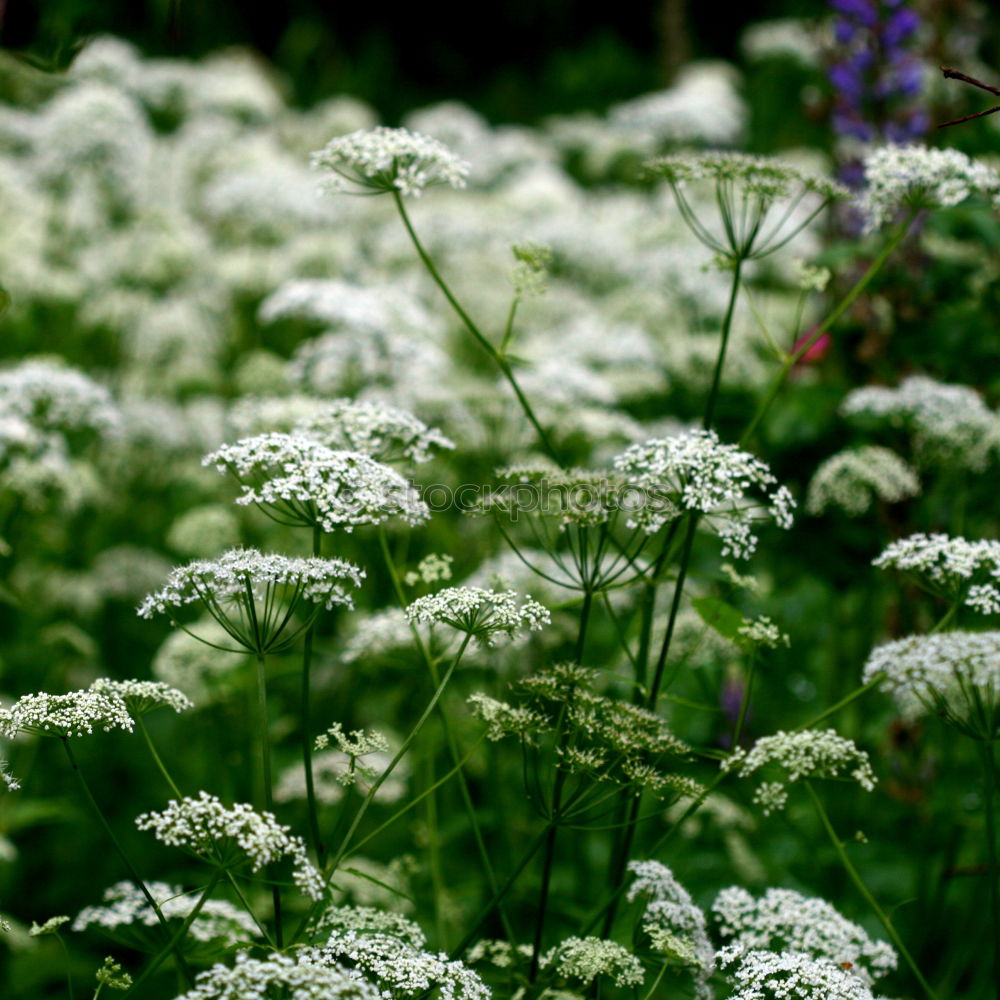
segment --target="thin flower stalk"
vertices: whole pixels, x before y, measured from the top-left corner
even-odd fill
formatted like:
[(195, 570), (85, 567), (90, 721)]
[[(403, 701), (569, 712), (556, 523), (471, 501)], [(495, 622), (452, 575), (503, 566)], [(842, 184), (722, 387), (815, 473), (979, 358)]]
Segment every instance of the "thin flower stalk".
[[(311, 681), (311, 667), (316, 621), (312, 620), (305, 634), (303, 648), (300, 708), (301, 745), (306, 787), (309, 829), (319, 868), (323, 869), (326, 856), (326, 848), (320, 831), (312, 761), (312, 743), (310, 717)], [(317, 525), (313, 527), (313, 556), (318, 558), (321, 554), (322, 538), (321, 528)]]
[(506, 356), (495, 348), (491, 341), (485, 336), (454, 295), (421, 242), (413, 226), (399, 192), (393, 192), (393, 197), (403, 223), (416, 251), (431, 277), (438, 286), (465, 327), (495, 363), (514, 393), (520, 406), (536, 433), (543, 450), (552, 460), (561, 465), (558, 455), (525, 395)]
[(867, 287), (908, 233), (919, 212), (915, 207), (910, 209), (888, 239), (865, 272), (839, 302), (792, 354), (785, 358), (740, 439), (741, 446), (748, 443), (773, 404), (793, 367), (834, 325)]
[[(256, 657), (256, 699), (258, 736), (260, 755), (260, 771), (263, 807), (266, 812), (273, 814), (273, 790), (265, 664), (265, 655), (259, 651)], [(279, 950), (283, 945), (282, 910), (281, 892), (277, 884), (272, 881), (271, 887), (275, 927), (275, 938)], [(270, 869), (266, 869), (266, 877), (270, 878)]]
[(992, 959), (994, 982), (998, 1000), (1000, 1000), (1000, 892), (997, 850), (996, 845), (996, 773), (994, 740), (983, 740), (980, 744), (983, 765), (987, 853), (989, 868), (989, 886), (992, 938)]
[(838, 837), (820, 798), (808, 779), (804, 783), (822, 825), (841, 863), (850, 879), (882, 924), (894, 945), (908, 966), (929, 1000), (937, 1000), (936, 994), (921, 972), (892, 923), (889, 917), (875, 899), (847, 854), (842, 840)]
[[(141, 891), (157, 916), (163, 930), (167, 932), (168, 926), (166, 920), (158, 904), (122, 847), (92, 792), (75, 758), (68, 737), (64, 736), (60, 738), (72, 770), (103, 828), (137, 888)], [(179, 970), (189, 985), (193, 984), (193, 977), (179, 945), (172, 943), (171, 948), (174, 952)]]
[[(458, 767), (461, 755), (447, 716), (442, 707), (439, 713), (442, 727), (453, 765), (458, 768), (457, 774), (460, 791), (490, 890), (495, 895), (498, 884), (463, 771)], [(448, 680), (473, 636), (473, 632), (467, 632), (456, 656), (452, 660), (444, 680), (440, 679), (436, 662), (423, 640), (415, 622), (411, 621), (410, 625), (416, 644), (436, 690), (432, 703), (418, 724), (422, 725), (425, 718), (438, 702)], [(407, 606), (398, 571), (392, 557), (384, 530), (380, 530), (379, 536), (382, 552), (400, 607), (405, 610)], [(503, 909), (499, 909), (500, 915), (510, 942), (516, 941), (512, 926)]]

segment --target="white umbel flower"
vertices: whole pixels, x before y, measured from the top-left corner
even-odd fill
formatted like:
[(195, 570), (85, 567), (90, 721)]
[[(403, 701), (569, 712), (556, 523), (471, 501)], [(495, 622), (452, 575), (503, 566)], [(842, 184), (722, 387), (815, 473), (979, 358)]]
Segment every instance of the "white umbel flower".
[(1000, 190), (1000, 176), (992, 169), (974, 161), (955, 149), (936, 149), (918, 145), (899, 146), (891, 145), (876, 150), (864, 159), (866, 188), (861, 204), (866, 220), (867, 232), (879, 229), (892, 219), (902, 207), (926, 208), (955, 206), (977, 192), (992, 197)]
[(985, 614), (1000, 613), (1000, 542), (993, 540), (968, 540), (939, 533), (930, 535), (918, 533), (892, 543), (872, 563), (879, 568), (891, 568), (914, 574), (926, 589), (950, 601), (961, 600), (963, 604)]
[(230, 471), (242, 486), (243, 492), (236, 502), (243, 505), (258, 504), (280, 523), (310, 527), (317, 526), (328, 533), (341, 528), (349, 532), (357, 525), (382, 523), (391, 517), (399, 516), (413, 526), (429, 519), (429, 511), (412, 486), (395, 471), (360, 452), (335, 450), (306, 434), (269, 433), (225, 445), (203, 458), (203, 465), (215, 465), (220, 472)]
[(540, 963), (545, 968), (554, 967), (557, 973), (565, 978), (574, 979), (588, 986), (598, 975), (609, 976), (617, 987), (638, 987), (644, 982), (644, 972), (640, 960), (619, 943), (594, 937), (568, 937), (542, 957)]
[(758, 1000), (775, 997), (848, 1000), (874, 1000), (870, 988), (858, 977), (832, 963), (794, 952), (780, 953), (764, 950), (747, 951), (737, 944), (722, 949), (718, 954), (720, 966), (725, 969), (735, 988), (727, 1000)]
[[(78, 932), (95, 926), (121, 938), (140, 937), (144, 928), (160, 928), (160, 919), (142, 892), (131, 881), (121, 881), (107, 888), (103, 895), (103, 905), (84, 907), (74, 919), (71, 929)], [(224, 900), (209, 900), (204, 903), (187, 931), (191, 938), (201, 942), (215, 941), (229, 948), (260, 936), (258, 926), (245, 911)], [(146, 887), (157, 902), (164, 918), (183, 920), (188, 917), (198, 900), (200, 894), (186, 892), (179, 886), (157, 881), (146, 882)]]
[(445, 588), (435, 594), (419, 598), (410, 604), (406, 611), (407, 619), (414, 624), (444, 624), (475, 637), (483, 645), (495, 645), (502, 633), (511, 638), (523, 630), (539, 630), (552, 622), (548, 610), (528, 596), (519, 603), (517, 594), (513, 591), (498, 592), (475, 587)]
[(299, 949), (294, 957), (274, 953), (264, 959), (251, 958), (245, 951), (237, 954), (234, 967), (228, 967), (219, 963), (197, 975), (194, 987), (175, 999), (182, 1000), (260, 1000), (277, 996), (293, 997), (297, 1000), (384, 1000), (384, 996), (378, 989), (355, 972), (337, 964), (324, 962), (313, 949)]
[[(791, 527), (795, 502), (786, 487), (776, 485), (778, 481), (763, 462), (734, 445), (722, 444), (714, 430), (696, 430), (632, 446), (614, 460), (614, 466), (632, 485), (645, 491), (647, 502), (631, 516), (629, 526), (639, 525), (650, 533), (659, 529), (679, 509), (700, 513), (702, 522), (723, 539), (723, 556), (749, 557), (756, 547), (757, 539), (752, 526), (757, 520), (772, 519), (782, 528)], [(760, 499), (750, 496), (752, 490)]]
[(743, 887), (733, 886), (721, 891), (711, 906), (722, 935), (729, 943), (746, 949), (798, 953), (848, 969), (867, 984), (895, 970), (898, 960), (895, 950), (884, 941), (873, 941), (862, 927), (846, 919), (831, 905), (823, 899), (804, 896), (790, 889), (769, 888), (761, 898), (755, 899)]
[(369, 131), (362, 130), (332, 139), (323, 149), (312, 155), (313, 168), (323, 171), (329, 190), (365, 194), (391, 193), (417, 197), (427, 186), (445, 183), (454, 188), (464, 188), (471, 166), (433, 138), (401, 128), (379, 127)]
[(819, 515), (831, 507), (842, 509), (848, 516), (855, 517), (867, 512), (876, 500), (886, 503), (897, 503), (920, 494), (920, 483), (916, 473), (902, 458), (890, 449), (878, 446), (865, 446), (842, 451), (825, 460), (817, 469), (809, 483), (805, 508), (810, 515)]
[(112, 693), (105, 694), (92, 690), (80, 690), (60, 695), (41, 693), (25, 695), (12, 705), (0, 710), (0, 737), (11, 738), (20, 733), (58, 737), (75, 737), (93, 733), (95, 728), (108, 732), (114, 728), (133, 732), (134, 722), (122, 698)]
[(780, 731), (773, 735), (760, 738), (749, 752), (739, 749), (722, 764), (724, 771), (734, 770), (741, 777), (747, 777), (765, 766), (772, 765), (784, 772), (783, 780), (762, 783), (755, 792), (753, 801), (761, 807), (765, 815), (783, 808), (787, 799), (787, 785), (803, 779), (822, 778), (838, 778), (845, 773), (867, 791), (873, 791), (877, 779), (872, 770), (868, 755), (850, 740), (840, 736), (832, 728), (825, 731), (811, 730), (788, 732)]
[(133, 679), (120, 681), (106, 678), (100, 678), (92, 683), (90, 690), (102, 694), (116, 696), (124, 701), (128, 711), (132, 717), (142, 716), (160, 707), (169, 707), (178, 713), (193, 708), (193, 702), (181, 691), (161, 681), (142, 681)]
[(248, 862), (254, 873), (284, 857), (291, 858), (293, 865), (293, 879), (303, 892), (315, 900), (323, 899), (326, 889), (324, 879), (309, 861), (304, 841), (278, 822), (270, 812), (256, 812), (249, 804), (237, 803), (227, 809), (216, 796), (200, 791), (198, 798), (184, 797), (179, 801), (171, 799), (164, 811), (141, 814), (135, 821), (138, 829), (152, 831), (155, 837), (165, 844), (182, 848), (201, 858), (226, 867)]
[(1000, 690), (1000, 631), (969, 632), (957, 630), (933, 634), (910, 636), (881, 645), (871, 653), (863, 671), (863, 679), (866, 683), (882, 675), (883, 685), (893, 694), (904, 713), (913, 714), (928, 711), (939, 715), (947, 722), (975, 738), (991, 740), (1000, 732), (1000, 712), (997, 707)]

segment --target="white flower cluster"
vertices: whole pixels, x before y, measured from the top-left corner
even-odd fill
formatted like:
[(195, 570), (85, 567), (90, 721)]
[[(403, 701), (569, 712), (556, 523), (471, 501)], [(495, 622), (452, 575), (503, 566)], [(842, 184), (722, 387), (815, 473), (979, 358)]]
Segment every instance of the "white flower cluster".
[(620, 943), (593, 937), (568, 937), (541, 957), (540, 965), (545, 968), (554, 968), (559, 975), (588, 985), (599, 975), (610, 976), (617, 987), (636, 987), (642, 985), (645, 977), (641, 961)]
[(451, 567), (454, 560), (452, 556), (447, 554), (430, 554), (422, 559), (415, 570), (405, 573), (404, 581), (407, 586), (414, 586), (421, 582), (426, 583), (433, 583), (446, 581), (452, 578), (452, 571)]
[(725, 771), (735, 770), (739, 777), (747, 777), (767, 765), (776, 765), (785, 771), (783, 781), (765, 782), (755, 790), (753, 801), (761, 806), (765, 815), (783, 808), (787, 800), (787, 784), (803, 779), (820, 778), (838, 778), (843, 771), (849, 770), (849, 776), (867, 791), (873, 791), (877, 779), (872, 770), (868, 755), (850, 740), (840, 736), (832, 728), (825, 731), (805, 730), (797, 732), (780, 732), (759, 739), (749, 753), (741, 748), (732, 754), (722, 765)]
[(801, 998), (811, 1000), (875, 1000), (871, 991), (861, 978), (826, 961), (818, 961), (806, 955), (793, 952), (777, 953), (766, 950), (746, 950), (737, 944), (721, 949), (718, 955), (720, 966), (725, 969), (735, 988), (727, 1000), (763, 1000), (767, 998)]
[[(343, 800), (345, 786), (354, 785), (361, 796), (367, 795), (373, 782), (385, 771), (393, 758), (388, 752), (374, 752), (364, 764), (338, 750), (316, 752), (312, 758), (312, 770), (315, 798), (325, 805), (335, 805)], [(274, 797), (277, 802), (306, 801), (308, 794), (303, 763), (299, 761), (283, 771), (274, 789)], [(398, 802), (407, 793), (409, 770), (402, 759), (388, 778), (381, 783), (374, 795), (374, 801), (378, 803)]]
[(254, 873), (285, 856), (292, 858), (294, 881), (305, 894), (316, 900), (323, 898), (326, 888), (324, 879), (309, 861), (304, 841), (278, 822), (270, 812), (257, 813), (249, 804), (237, 803), (227, 809), (217, 797), (201, 791), (198, 798), (184, 797), (181, 801), (171, 800), (164, 811), (141, 814), (135, 821), (139, 830), (150, 830), (160, 842), (186, 849), (200, 857), (221, 864), (248, 860)]
[(428, 185), (446, 183), (455, 188), (464, 188), (471, 166), (433, 138), (401, 128), (379, 127), (371, 130), (362, 130), (332, 139), (323, 149), (313, 154), (312, 166), (329, 174), (327, 181), (330, 190), (364, 194), (385, 193), (418, 196)]
[(193, 708), (193, 702), (181, 691), (161, 681), (141, 681), (132, 679), (120, 681), (104, 678), (100, 678), (92, 683), (90, 690), (101, 694), (120, 698), (125, 704), (131, 716), (136, 717), (144, 715), (160, 707), (169, 707), (178, 713)]
[(649, 898), (641, 919), (642, 929), (650, 938), (656, 950), (692, 969), (695, 982), (695, 995), (701, 1000), (710, 1000), (712, 993), (708, 984), (715, 970), (715, 950), (707, 931), (704, 913), (693, 901), (690, 895), (666, 866), (652, 860), (638, 861), (629, 861), (628, 870), (635, 877), (627, 893), (628, 902), (632, 902), (641, 895)]
[(817, 469), (809, 483), (805, 508), (810, 515), (818, 516), (831, 507), (841, 508), (851, 518), (865, 513), (876, 499), (885, 503), (897, 503), (920, 494), (920, 483), (916, 473), (907, 462), (890, 449), (878, 446), (863, 446), (842, 451), (825, 460)]
[(258, 604), (275, 589), (287, 588), (294, 598), (331, 608), (336, 604), (352, 607), (351, 598), (343, 584), (360, 585), (365, 573), (351, 564), (338, 559), (288, 557), (278, 554), (265, 554), (253, 549), (238, 549), (225, 553), (216, 560), (199, 560), (174, 569), (163, 589), (144, 598), (137, 611), (140, 617), (150, 618), (156, 613), (166, 613), (196, 601), (203, 601), (212, 610), (247, 601), (249, 593)]
[(894, 970), (898, 960), (894, 949), (885, 942), (872, 940), (862, 927), (847, 920), (831, 905), (823, 899), (807, 897), (793, 890), (772, 888), (756, 901), (743, 887), (734, 886), (720, 891), (712, 905), (712, 912), (718, 922), (721, 935), (742, 949), (798, 953), (849, 970), (868, 984)]
[(197, 975), (194, 988), (178, 996), (176, 1000), (266, 1000), (277, 996), (293, 997), (297, 1000), (386, 1000), (385, 995), (354, 971), (323, 961), (314, 949), (299, 949), (294, 957), (275, 953), (264, 959), (251, 958), (246, 952), (237, 953), (233, 968), (218, 963)]
[(892, 568), (915, 574), (929, 591), (950, 600), (962, 599), (962, 603), (984, 614), (1000, 614), (1000, 542), (992, 540), (968, 540), (939, 533), (930, 535), (920, 533), (892, 542), (873, 562), (874, 567)]
[(15, 777), (9, 770), (8, 761), (0, 759), (0, 779), (4, 784), (9, 792), (19, 790), (20, 786), (20, 782)]
[(202, 465), (215, 465), (220, 472), (230, 471), (241, 484), (244, 493), (236, 500), (241, 505), (257, 504), (270, 509), (277, 519), (286, 523), (320, 527), (329, 533), (340, 527), (349, 532), (359, 524), (380, 524), (392, 516), (399, 516), (413, 526), (429, 519), (429, 510), (409, 483), (390, 468), (359, 452), (335, 450), (304, 434), (270, 433), (240, 440), (224, 446), (204, 457)]
[[(71, 930), (79, 932), (95, 925), (118, 936), (136, 926), (151, 928), (159, 927), (159, 918), (142, 892), (130, 881), (121, 881), (107, 888), (103, 895), (103, 905), (86, 907), (75, 917)], [(202, 906), (186, 933), (199, 942), (217, 941), (228, 948), (258, 937), (259, 931), (253, 919), (243, 910), (224, 900), (208, 899)], [(183, 920), (189, 916), (199, 897), (199, 893), (185, 893), (182, 887), (158, 881), (146, 882), (146, 887), (157, 902), (164, 918)]]
[(132, 732), (135, 725), (123, 699), (115, 694), (103, 694), (93, 690), (80, 690), (59, 695), (41, 693), (26, 695), (9, 707), (0, 709), (0, 737), (11, 738), (20, 733), (58, 737), (74, 737), (93, 733), (95, 727), (107, 732), (115, 728)]
[(739, 626), (737, 632), (744, 644), (755, 646), (761, 646), (774, 649), (780, 645), (789, 646), (790, 642), (789, 636), (781, 631), (779, 627), (768, 616), (761, 616), (755, 619), (744, 619), (743, 624)]
[(863, 671), (863, 679), (866, 683), (880, 676), (906, 714), (918, 714), (922, 711), (934, 712), (964, 732), (981, 739), (993, 739), (1000, 727), (1000, 714), (997, 710), (1000, 691), (1000, 631), (970, 632), (958, 630), (932, 634), (911, 636), (883, 644), (872, 651)]
[(400, 998), (421, 995), (432, 990), (438, 991), (443, 1000), (489, 1000), (491, 993), (479, 976), (461, 961), (449, 959), (446, 953), (433, 954), (392, 934), (334, 929), (321, 951), (324, 961), (347, 960), (356, 969), (377, 983), (384, 997)]
[(406, 609), (407, 618), (413, 624), (428, 624), (441, 623), (473, 636), (483, 645), (496, 645), (502, 633), (511, 639), (522, 630), (538, 631), (551, 623), (550, 612), (528, 595), (518, 604), (518, 594), (513, 591), (498, 592), (475, 587), (444, 588), (435, 594), (416, 599)]
[(985, 405), (979, 393), (969, 386), (941, 383), (927, 376), (915, 375), (903, 380), (897, 388), (871, 386), (851, 391), (841, 404), (840, 413), (846, 417), (884, 419), (894, 426), (903, 427), (912, 432), (914, 448), (921, 461), (931, 464), (955, 465), (980, 472), (1000, 455), (1000, 416)]
[(954, 149), (936, 149), (918, 145), (897, 146), (889, 145), (876, 150), (864, 159), (866, 187), (861, 203), (869, 232), (880, 228), (893, 219), (901, 207), (947, 207), (956, 205), (976, 193), (991, 197), (1000, 192), (1000, 176), (993, 169), (973, 161), (966, 155)]
[(421, 949), (426, 946), (426, 938), (421, 928), (413, 920), (401, 914), (370, 906), (356, 906), (337, 905), (326, 908), (310, 925), (310, 935), (315, 940), (324, 932), (335, 930), (353, 930), (360, 933), (369, 933), (373, 932), (398, 938), (414, 948)]
[(122, 420), (118, 407), (107, 390), (82, 373), (51, 360), (39, 359), (23, 362), (15, 367), (0, 371), (0, 415), (23, 418), (39, 431), (89, 431), (103, 437), (111, 437), (120, 429)]
[[(753, 552), (758, 541), (751, 527), (757, 519), (772, 518), (782, 529), (791, 527), (795, 502), (786, 487), (777, 485), (777, 480), (763, 462), (734, 445), (722, 444), (713, 430), (695, 430), (665, 438), (652, 440), (631, 447), (614, 460), (614, 466), (630, 483), (646, 492), (647, 504), (632, 516), (629, 526), (639, 525), (651, 534), (665, 523), (664, 504), (700, 513), (703, 519), (723, 540), (722, 554), (747, 559)], [(750, 489), (763, 494), (767, 507), (747, 496)]]
[(299, 419), (294, 431), (316, 438), (327, 448), (364, 453), (383, 463), (404, 458), (418, 463), (430, 460), (434, 448), (454, 449), (455, 444), (438, 429), (429, 427), (407, 411), (380, 403), (358, 400), (340, 399), (325, 403), (316, 411)]

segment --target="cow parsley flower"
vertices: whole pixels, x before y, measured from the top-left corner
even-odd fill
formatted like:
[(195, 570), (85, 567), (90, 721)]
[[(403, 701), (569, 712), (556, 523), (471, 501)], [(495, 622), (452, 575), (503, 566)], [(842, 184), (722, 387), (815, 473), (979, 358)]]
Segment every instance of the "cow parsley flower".
[[(759, 259), (781, 248), (800, 232), (832, 201), (849, 197), (848, 190), (830, 179), (809, 174), (784, 161), (741, 153), (711, 152), (697, 155), (674, 155), (648, 161), (646, 169), (650, 176), (667, 180), (670, 184), (685, 222), (699, 241), (724, 258), (731, 260)], [(722, 233), (712, 231), (696, 214), (684, 192), (685, 185), (706, 180), (714, 185), (716, 203), (721, 214)], [(796, 214), (796, 209), (807, 199), (807, 210)]]
[(0, 759), (0, 779), (4, 784), (8, 791), (15, 791), (20, 789), (20, 783), (9, 770), (8, 761)]
[(878, 446), (863, 446), (842, 451), (825, 460), (817, 469), (809, 483), (805, 507), (809, 514), (818, 516), (831, 507), (841, 508), (851, 518), (865, 513), (876, 500), (886, 503), (897, 503), (920, 494), (920, 483), (916, 473), (907, 462), (890, 449)]
[(866, 218), (866, 232), (879, 229), (892, 220), (902, 207), (916, 208), (953, 207), (976, 193), (990, 197), (1000, 192), (1000, 174), (954, 149), (936, 149), (918, 145), (889, 145), (876, 150), (864, 159), (866, 188), (860, 204)]
[(784, 808), (787, 798), (787, 785), (802, 779), (821, 778), (839, 778), (844, 771), (867, 791), (873, 791), (877, 779), (872, 770), (868, 755), (857, 747), (854, 742), (838, 735), (832, 728), (826, 731), (810, 730), (789, 733), (784, 731), (759, 739), (749, 752), (740, 748), (721, 765), (725, 771), (735, 770), (739, 777), (747, 777), (760, 769), (770, 765), (784, 771), (783, 780), (761, 783), (754, 794), (753, 801), (761, 806), (765, 815)]
[[(143, 893), (130, 881), (121, 881), (106, 888), (102, 898), (103, 905), (85, 907), (76, 915), (71, 930), (81, 932), (91, 927), (97, 927), (131, 946), (148, 947), (150, 940), (144, 929), (161, 927), (160, 920)], [(259, 936), (259, 929), (251, 917), (243, 910), (224, 900), (208, 899), (186, 931), (194, 940), (230, 948)], [(179, 886), (157, 881), (146, 882), (146, 887), (157, 902), (164, 919), (182, 921), (187, 918), (198, 901), (199, 893), (186, 892)]]
[(433, 449), (454, 449), (455, 444), (440, 431), (429, 427), (407, 411), (379, 403), (347, 399), (325, 402), (317, 410), (300, 418), (295, 425), (295, 431), (315, 438), (328, 448), (363, 453), (381, 462), (397, 461), (404, 458), (417, 463), (426, 462), (431, 458)]
[[(140, 617), (150, 618), (156, 613), (169, 613), (199, 600), (231, 638), (246, 650), (257, 652), (273, 651), (291, 642), (318, 614), (322, 607), (329, 609), (336, 605), (353, 606), (346, 585), (360, 586), (365, 572), (340, 559), (294, 558), (276, 554), (263, 554), (253, 549), (236, 549), (212, 561), (196, 561), (172, 571), (165, 586), (158, 592), (148, 595), (138, 608)], [(290, 614), (304, 604), (314, 605), (307, 613), (305, 623), (289, 631)]]
[(429, 185), (446, 183), (455, 188), (464, 188), (471, 166), (433, 138), (401, 128), (379, 127), (370, 131), (362, 130), (332, 139), (323, 149), (313, 154), (312, 167), (324, 171), (327, 186), (332, 191), (365, 194), (388, 193), (417, 196)]
[(521, 630), (538, 631), (552, 622), (547, 609), (527, 596), (518, 604), (518, 594), (513, 591), (497, 592), (476, 587), (444, 588), (435, 594), (419, 598), (411, 603), (406, 610), (407, 619), (413, 624), (444, 624), (475, 637), (481, 645), (497, 645), (502, 634), (512, 639)]
[(897, 569), (913, 574), (925, 589), (949, 601), (958, 601), (984, 614), (1000, 613), (1000, 542), (992, 540), (970, 540), (939, 534), (915, 534), (892, 543), (872, 562), (875, 567)]
[[(746, 559), (754, 550), (758, 541), (752, 526), (757, 520), (772, 519), (782, 528), (791, 528), (795, 502), (786, 487), (780, 486), (766, 464), (734, 445), (722, 444), (713, 430), (696, 430), (632, 446), (614, 460), (614, 467), (632, 483), (660, 502), (646, 505), (632, 514), (628, 525), (640, 525), (651, 534), (664, 524), (663, 501), (669, 501), (674, 507), (698, 513), (705, 524), (723, 539), (722, 554)], [(752, 489), (763, 498), (755, 501), (749, 494)]]
[(111, 956), (106, 956), (102, 965), (95, 974), (95, 978), (98, 985), (94, 995), (96, 996), (104, 985), (110, 989), (123, 991), (127, 990), (132, 986), (133, 980), (130, 974), (123, 971), (121, 964)]
[(19, 733), (66, 738), (92, 734), (95, 727), (107, 732), (115, 728), (132, 732), (135, 725), (123, 699), (116, 694), (105, 694), (92, 690), (79, 690), (61, 695), (42, 693), (25, 695), (12, 705), (0, 710), (0, 737), (11, 738)]
[(747, 951), (738, 944), (721, 949), (718, 955), (720, 967), (725, 969), (735, 988), (727, 1000), (761, 1000), (773, 997), (791, 997), (824, 1000), (835, 997), (839, 1000), (874, 1000), (870, 988), (858, 977), (832, 963), (794, 952), (780, 953), (764, 950)]
[(71, 918), (65, 915), (61, 915), (51, 917), (41, 925), (34, 921), (28, 933), (30, 937), (34, 937), (58, 933), (58, 929), (64, 924), (69, 922)]
[(866, 683), (881, 675), (884, 684), (907, 714), (919, 714), (922, 710), (934, 713), (966, 734), (978, 739), (993, 740), (1000, 731), (1000, 712), (997, 705), (1000, 692), (1000, 631), (970, 632), (958, 630), (925, 635), (910, 636), (881, 645), (873, 650), (864, 668), (863, 679)]
[(653, 860), (629, 861), (628, 870), (634, 877), (627, 894), (629, 903), (642, 896), (647, 900), (641, 919), (641, 926), (656, 951), (677, 963), (690, 968), (695, 980), (695, 995), (701, 1000), (711, 1000), (712, 992), (708, 984), (715, 970), (715, 950), (707, 931), (705, 916), (669, 868)]
[(545, 968), (553, 968), (561, 977), (577, 980), (587, 986), (599, 975), (610, 976), (617, 987), (636, 987), (642, 985), (645, 977), (641, 961), (622, 945), (616, 942), (593, 937), (569, 937), (543, 955), (539, 964)]
[(178, 713), (193, 708), (193, 702), (181, 691), (161, 681), (115, 680), (100, 678), (92, 683), (90, 690), (102, 694), (117, 696), (124, 701), (128, 711), (133, 718), (144, 715), (160, 707), (169, 707)]
[(334, 929), (321, 949), (324, 961), (346, 960), (369, 979), (377, 983), (384, 997), (412, 997), (436, 989), (449, 1000), (490, 1000), (490, 991), (475, 972), (459, 960), (450, 960), (445, 953), (435, 954), (414, 946), (399, 937), (384, 933)]
[(293, 863), (293, 879), (303, 892), (315, 900), (323, 899), (326, 889), (324, 879), (309, 861), (304, 841), (278, 822), (270, 812), (256, 812), (249, 804), (237, 803), (227, 809), (216, 796), (200, 791), (198, 798), (184, 797), (179, 801), (171, 800), (163, 811), (142, 814), (134, 820), (139, 830), (150, 830), (158, 840), (168, 845), (180, 847), (203, 859), (223, 867), (232, 867), (248, 861), (254, 873), (284, 857), (290, 857)]
[(927, 464), (954, 466), (982, 471), (1000, 455), (1000, 416), (986, 406), (980, 394), (970, 386), (942, 383), (926, 376), (914, 375), (903, 380), (897, 388), (870, 386), (851, 391), (841, 404), (840, 414), (856, 420), (883, 420), (895, 427), (901, 427), (912, 433), (914, 448), (920, 461)]
[(310, 935), (313, 940), (319, 940), (322, 933), (337, 930), (351, 930), (364, 934), (373, 932), (397, 938), (416, 949), (423, 949), (426, 945), (426, 938), (421, 928), (414, 921), (400, 913), (391, 912), (371, 906), (358, 906), (337, 905), (328, 907), (310, 923)]
[(399, 516), (413, 526), (429, 519), (429, 510), (409, 483), (390, 468), (359, 452), (335, 450), (304, 434), (269, 433), (225, 445), (203, 458), (203, 465), (215, 465), (220, 472), (229, 471), (241, 485), (243, 492), (236, 502), (243, 505), (256, 504), (280, 523), (310, 527), (318, 526), (329, 533), (340, 527), (349, 532), (359, 524), (381, 524), (390, 517)]
[(233, 968), (218, 963), (198, 974), (193, 988), (178, 996), (175, 1000), (264, 1000), (269, 997), (286, 996), (301, 1000), (386, 1000), (379, 989), (353, 971), (338, 964), (325, 962), (314, 949), (298, 949), (294, 957), (275, 953), (263, 959), (251, 958), (247, 952), (238, 952)]
[(831, 905), (823, 899), (807, 897), (788, 889), (772, 888), (756, 901), (743, 887), (734, 886), (720, 891), (712, 905), (712, 912), (718, 922), (721, 935), (743, 949), (798, 953), (848, 969), (868, 985), (896, 969), (898, 959), (895, 950), (885, 942), (872, 940), (862, 927), (847, 920)]

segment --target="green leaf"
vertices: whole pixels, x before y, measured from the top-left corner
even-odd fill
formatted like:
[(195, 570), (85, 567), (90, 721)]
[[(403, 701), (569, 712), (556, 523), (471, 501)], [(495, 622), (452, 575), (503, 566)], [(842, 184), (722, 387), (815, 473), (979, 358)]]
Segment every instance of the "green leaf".
[(742, 612), (718, 598), (709, 596), (692, 599), (692, 605), (697, 613), (706, 624), (727, 639), (736, 640), (740, 629), (745, 620)]

